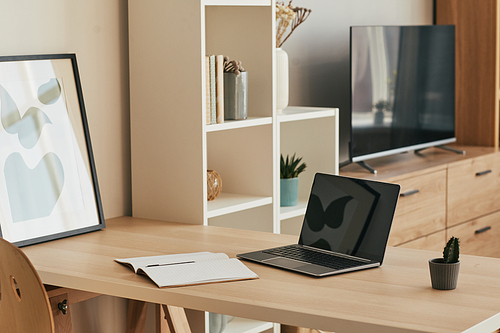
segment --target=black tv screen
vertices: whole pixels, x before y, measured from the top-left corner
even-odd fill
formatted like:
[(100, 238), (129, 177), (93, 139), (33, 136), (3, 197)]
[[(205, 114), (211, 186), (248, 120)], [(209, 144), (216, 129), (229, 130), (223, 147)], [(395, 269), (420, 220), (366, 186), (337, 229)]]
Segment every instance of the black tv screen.
[(428, 26), (352, 26), (350, 31), (351, 97), (351, 129), (350, 158), (352, 163), (387, 155), (441, 145), (455, 141), (455, 27), (451, 25), (430, 25)]

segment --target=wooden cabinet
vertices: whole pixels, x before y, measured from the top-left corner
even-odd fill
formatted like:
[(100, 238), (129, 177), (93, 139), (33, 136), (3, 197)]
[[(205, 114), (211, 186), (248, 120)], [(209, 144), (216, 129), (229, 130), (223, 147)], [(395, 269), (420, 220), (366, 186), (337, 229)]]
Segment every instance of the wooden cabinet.
[(340, 170), (341, 175), (398, 183), (402, 186), (401, 194), (394, 219), (388, 245), (442, 251), (447, 238), (454, 236), (461, 238), (462, 253), (483, 255), (500, 257), (500, 243), (496, 239), (500, 230), (500, 153), (497, 148), (464, 146), (456, 147), (467, 152), (464, 156), (433, 148), (422, 151), (418, 154), (408, 153), (380, 158), (368, 161), (377, 171), (377, 175), (370, 174), (358, 165), (350, 165)]
[(474, 158), (457, 163), (451, 164), (448, 169), (448, 227), (498, 210), (500, 206), (500, 154), (493, 154)]
[(421, 237), (400, 245), (400, 247), (418, 249), (422, 249), (434, 251), (443, 251), (444, 245), (446, 242), (446, 232), (447, 231), (443, 230), (438, 232)]
[(436, 24), (451, 24), (456, 26), (456, 135), (458, 144), (499, 147), (499, 119), (500, 39), (500, 0), (436, 0), (435, 5)]
[(447, 238), (454, 236), (460, 238), (461, 253), (475, 255), (496, 257), (500, 258), (500, 244), (498, 240), (500, 236), (500, 211), (496, 212), (447, 229)]
[(402, 177), (388, 179), (387, 181), (401, 185), (401, 192), (392, 226), (388, 245), (395, 246), (424, 236), (446, 228), (446, 170), (440, 170), (432, 173), (411, 177)]

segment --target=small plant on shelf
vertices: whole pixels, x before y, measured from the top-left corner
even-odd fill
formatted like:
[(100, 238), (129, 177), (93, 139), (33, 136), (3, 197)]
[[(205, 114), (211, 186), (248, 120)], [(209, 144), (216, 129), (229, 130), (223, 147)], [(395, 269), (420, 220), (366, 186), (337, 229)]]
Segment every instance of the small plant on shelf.
[(304, 172), (306, 168), (306, 164), (302, 162), (302, 158), (296, 158), (296, 153), (290, 158), (288, 154), (285, 159), (281, 153), (280, 172), (280, 206), (294, 206), (298, 204), (298, 177), (300, 173)]
[(305, 171), (306, 167), (305, 163), (300, 164), (303, 158), (295, 158), (296, 154), (293, 155), (292, 158), (289, 158), (289, 155), (286, 155), (286, 161), (281, 153), (280, 172), (280, 178), (283, 179), (297, 178), (299, 174)]
[(442, 258), (437, 258), (429, 260), (429, 266), (432, 286), (434, 289), (445, 290), (451, 290), (456, 288), (457, 284), (460, 265), (459, 255), (460, 253), (460, 243), (459, 239), (455, 237), (451, 237), (444, 248)]

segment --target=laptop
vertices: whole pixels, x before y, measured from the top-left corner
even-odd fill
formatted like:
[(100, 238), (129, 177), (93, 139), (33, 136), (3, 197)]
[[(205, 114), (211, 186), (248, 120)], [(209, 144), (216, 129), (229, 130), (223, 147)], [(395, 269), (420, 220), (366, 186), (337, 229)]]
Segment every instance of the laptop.
[(239, 258), (319, 277), (378, 267), (382, 265), (388, 239), (400, 191), (400, 185), (328, 174), (317, 173), (314, 179), (298, 243), (285, 246), (246, 253), (238, 254)]

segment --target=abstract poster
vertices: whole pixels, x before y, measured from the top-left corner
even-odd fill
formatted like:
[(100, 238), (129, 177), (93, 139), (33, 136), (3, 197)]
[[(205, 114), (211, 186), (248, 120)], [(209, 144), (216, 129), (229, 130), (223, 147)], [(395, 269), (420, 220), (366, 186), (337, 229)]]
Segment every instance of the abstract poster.
[(103, 228), (104, 223), (92, 152), (75, 55), (57, 55), (6, 57), (0, 57), (0, 236), (19, 246), (70, 236)]

